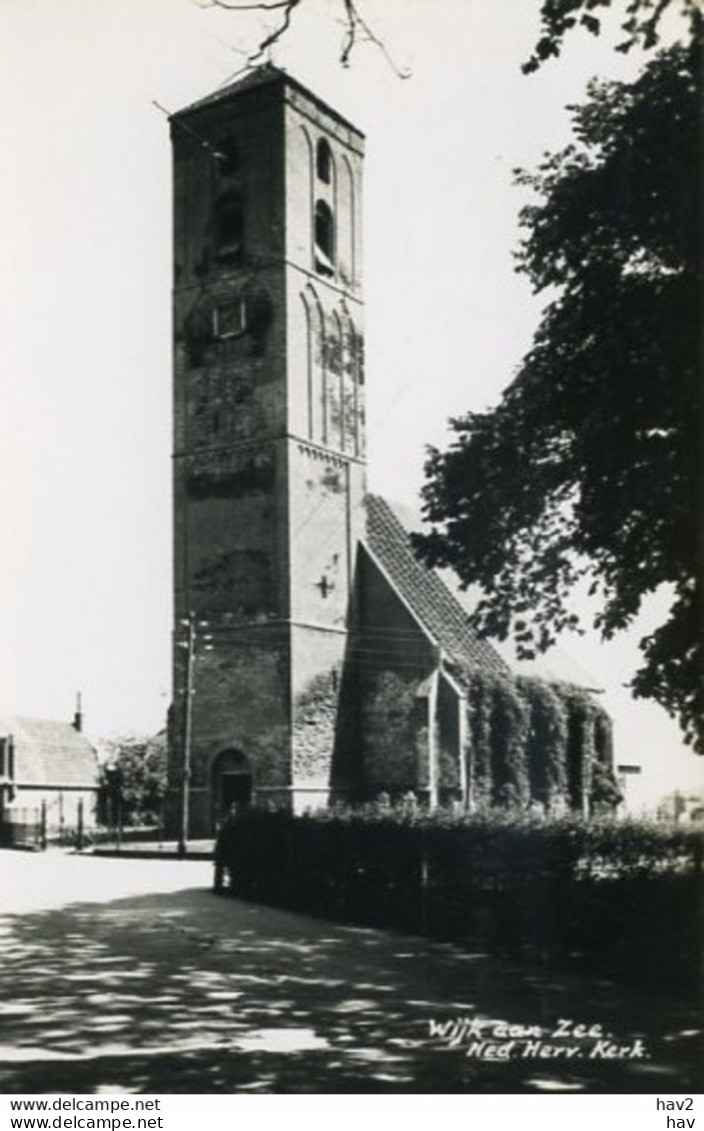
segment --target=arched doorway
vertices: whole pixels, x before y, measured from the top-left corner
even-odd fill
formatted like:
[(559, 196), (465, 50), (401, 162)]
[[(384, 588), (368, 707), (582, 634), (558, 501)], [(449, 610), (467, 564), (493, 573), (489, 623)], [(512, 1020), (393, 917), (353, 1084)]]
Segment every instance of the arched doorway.
[(252, 794), (252, 775), (250, 763), (246, 755), (237, 749), (226, 749), (216, 756), (212, 766), (212, 792), (215, 823), (218, 824), (228, 812), (234, 803), (239, 808), (250, 805)]

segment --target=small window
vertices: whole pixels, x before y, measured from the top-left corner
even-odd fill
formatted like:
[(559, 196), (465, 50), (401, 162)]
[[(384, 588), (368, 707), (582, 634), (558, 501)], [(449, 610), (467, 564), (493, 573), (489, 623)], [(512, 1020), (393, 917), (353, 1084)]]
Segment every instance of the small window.
[(235, 138), (227, 137), (218, 144), (216, 155), (219, 173), (223, 176), (232, 176), (240, 172), (240, 154), (239, 147)]
[(335, 271), (334, 260), (334, 220), (332, 212), (326, 202), (318, 200), (315, 207), (315, 269), (320, 275), (333, 276)]
[(316, 153), (316, 171), (318, 179), (324, 183), (331, 184), (332, 168), (332, 155), (330, 147), (326, 139), (322, 138), (318, 141)]
[(247, 330), (247, 312), (244, 300), (238, 299), (220, 305), (213, 310), (213, 333), (215, 338), (222, 339), (237, 337)]
[(242, 199), (239, 193), (228, 193), (220, 198), (215, 209), (215, 235), (217, 247), (217, 253), (220, 258), (234, 258), (240, 255), (243, 249), (244, 223), (244, 213)]

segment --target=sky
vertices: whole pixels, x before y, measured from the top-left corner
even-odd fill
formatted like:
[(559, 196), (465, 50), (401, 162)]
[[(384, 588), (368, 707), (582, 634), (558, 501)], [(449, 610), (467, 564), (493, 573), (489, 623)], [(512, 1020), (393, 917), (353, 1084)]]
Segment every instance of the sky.
[[(0, 236), (4, 265), (0, 278), (0, 712), (70, 719), (77, 689), (83, 692), (86, 728), (94, 738), (161, 727), (170, 698), (171, 565), (170, 148), (165, 110), (172, 112), (232, 80), (275, 17), (226, 12), (187, 0), (0, 0), (0, 92), (4, 109), (0, 185)], [(348, 69), (339, 66), (340, 0), (304, 0), (272, 59), (362, 128), (367, 137), (364, 228), (369, 488), (416, 506), (426, 445), (448, 443), (447, 418), (491, 406), (516, 371), (538, 325), (540, 302), (514, 268), (518, 212), (526, 197), (511, 175), (569, 141), (568, 104), (582, 100), (589, 76), (630, 77), (638, 64), (610, 50), (610, 38), (573, 34), (561, 59), (526, 77), (519, 71), (537, 36), (539, 0), (359, 0), (361, 11), (407, 78), (401, 80), (373, 44), (360, 44)], [(605, 702), (615, 717), (618, 760), (644, 762), (653, 791), (704, 782), (704, 762), (684, 752), (677, 728), (657, 706), (632, 702), (623, 686), (637, 662), (633, 635), (606, 648), (593, 636), (565, 641), (562, 647), (606, 688)], [(642, 620), (644, 630), (658, 613), (657, 604)]]

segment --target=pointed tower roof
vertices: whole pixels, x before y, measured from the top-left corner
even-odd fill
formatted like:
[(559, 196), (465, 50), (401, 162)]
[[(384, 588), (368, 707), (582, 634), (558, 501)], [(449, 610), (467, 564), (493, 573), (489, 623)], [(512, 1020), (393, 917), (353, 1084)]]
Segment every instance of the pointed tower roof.
[(233, 95), (242, 93), (248, 90), (255, 89), (266, 85), (285, 82), (287, 77), (284, 71), (268, 63), (254, 69), (248, 70), (238, 78), (190, 104), (175, 113), (171, 117), (178, 117), (183, 114), (187, 114), (227, 99)]
[(292, 89), (303, 95), (327, 114), (331, 116), (358, 135), (363, 138), (363, 133), (347, 119), (294, 78), (284, 71), (269, 62), (247, 71), (230, 83), (179, 110), (170, 117), (174, 120), (228, 100), (233, 97), (268, 86)]

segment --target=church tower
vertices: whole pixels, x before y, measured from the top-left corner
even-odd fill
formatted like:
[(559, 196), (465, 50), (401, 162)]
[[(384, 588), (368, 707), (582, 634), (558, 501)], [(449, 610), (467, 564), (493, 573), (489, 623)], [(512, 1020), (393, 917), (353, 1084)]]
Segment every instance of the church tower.
[(184, 777), (190, 836), (207, 836), (232, 801), (301, 809), (327, 801), (333, 788), (343, 793), (351, 781), (344, 756), (344, 665), (357, 545), (362, 534), (365, 485), (363, 335), (361, 239), (363, 138), (358, 130), (287, 75), (269, 65), (171, 117), (174, 164), (174, 651), (170, 770), (172, 801), (181, 796)]

